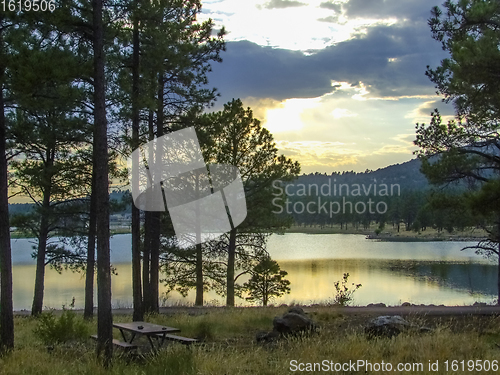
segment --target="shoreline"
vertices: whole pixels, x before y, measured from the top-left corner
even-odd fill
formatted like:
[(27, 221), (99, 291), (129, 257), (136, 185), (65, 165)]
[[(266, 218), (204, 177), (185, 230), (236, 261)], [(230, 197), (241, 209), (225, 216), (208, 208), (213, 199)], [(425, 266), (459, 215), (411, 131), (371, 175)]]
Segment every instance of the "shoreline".
[[(315, 226), (311, 227), (293, 226), (281, 232), (284, 234), (337, 234), (364, 235), (366, 239), (385, 242), (427, 242), (450, 241), (458, 241), (462, 242), (471, 241), (480, 241), (488, 238), (484, 233), (473, 234), (474, 231), (468, 231), (453, 233), (436, 232), (435, 230), (430, 230), (424, 234), (411, 231), (407, 231), (403, 229), (398, 232), (392, 229), (383, 233), (377, 235), (372, 229), (354, 229), (356, 228), (343, 229), (326, 226), (322, 227)], [(125, 234), (130, 234), (130, 230), (116, 229), (110, 230), (110, 236)], [(11, 239), (33, 238), (18, 232), (11, 232)]]
[[(452, 306), (438, 305), (416, 305), (412, 304), (395, 306), (381, 306), (384, 304), (371, 304), (364, 306), (343, 306), (312, 304), (313, 305), (290, 305), (268, 306), (240, 306), (236, 307), (218, 306), (174, 306), (160, 307), (159, 314), (170, 315), (182, 314), (195, 315), (200, 315), (234, 309), (243, 310), (258, 310), (262, 309), (273, 310), (279, 310), (287, 309), (293, 306), (299, 306), (308, 312), (316, 312), (326, 310), (338, 312), (340, 314), (352, 315), (361, 314), (402, 315), (411, 315), (415, 314), (420, 315), (447, 316), (474, 315), (500, 315), (500, 305), (489, 305), (482, 303), (478, 303), (474, 305)], [(132, 315), (134, 308), (112, 308), (113, 315)], [(14, 311), (14, 315), (21, 316), (31, 316), (31, 311), (27, 310)], [(57, 314), (62, 313), (63, 309), (49, 309), (42, 312), (53, 312)], [(83, 314), (84, 309), (69, 309), (79, 314)], [(97, 315), (97, 308), (94, 308), (94, 314)]]
[(487, 235), (481, 230), (472, 230), (449, 233), (444, 231), (439, 232), (433, 229), (422, 232), (407, 231), (401, 228), (399, 232), (393, 228), (385, 229), (384, 232), (377, 235), (373, 229), (358, 229), (352, 228), (346, 229), (342, 229), (334, 227), (317, 227), (319, 226), (306, 227), (293, 226), (283, 232), (285, 233), (318, 234), (347, 234), (364, 235), (366, 239), (387, 242), (427, 242), (450, 241), (458, 241), (462, 242), (471, 241), (480, 241), (486, 239)]
[(441, 237), (427, 237), (405, 236), (388, 236), (372, 234), (366, 235), (366, 239), (384, 242), (439, 242), (443, 241), (456, 242), (469, 242), (480, 241), (486, 239), (486, 237), (463, 237), (459, 236)]

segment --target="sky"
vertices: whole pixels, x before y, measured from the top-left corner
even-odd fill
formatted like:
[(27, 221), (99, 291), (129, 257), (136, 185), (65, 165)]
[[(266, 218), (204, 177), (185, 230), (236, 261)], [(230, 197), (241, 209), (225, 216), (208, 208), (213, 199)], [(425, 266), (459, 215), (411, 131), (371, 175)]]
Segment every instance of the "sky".
[(434, 6), (439, 5), (445, 0), (269, 0), (205, 0), (199, 20), (213, 19), (216, 29), (226, 27), (226, 50), (221, 56), (224, 62), (212, 64), (213, 71), (208, 76), (210, 85), (217, 88), (220, 94), (214, 109), (219, 110), (233, 98), (240, 98), (244, 103), (273, 135), (280, 152), (301, 163), (303, 173), (374, 170), (413, 159), (415, 123), (429, 123), (431, 110), (438, 107), (444, 117), (453, 115), (453, 105), (444, 103), (425, 73), (427, 65), (435, 69), (447, 54), (432, 37), (427, 21)]

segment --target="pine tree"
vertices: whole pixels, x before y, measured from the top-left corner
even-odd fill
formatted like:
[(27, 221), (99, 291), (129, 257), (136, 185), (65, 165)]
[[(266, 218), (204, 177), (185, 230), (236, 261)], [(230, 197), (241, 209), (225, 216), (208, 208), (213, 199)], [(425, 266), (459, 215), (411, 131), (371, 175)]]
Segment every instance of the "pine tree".
[[(78, 113), (83, 93), (75, 83), (78, 73), (78, 63), (71, 50), (61, 45), (50, 44), (43, 47), (39, 40), (34, 36), (26, 38), (24, 43), (12, 57), (15, 66), (11, 82), (11, 90), (16, 102), (16, 110), (10, 113), (10, 121), (12, 125), (10, 131), (16, 150), (24, 156), (23, 160), (12, 161), (14, 172), (14, 187), (32, 199), (38, 205), (35, 213), (25, 216), (24, 224), (18, 226), (29, 226), (35, 233), (38, 240), (38, 246), (36, 251), (37, 265), (34, 297), (32, 311), (33, 316), (41, 313), (43, 306), (44, 276), (48, 250), (59, 251), (59, 247), (53, 245), (47, 246), (50, 235), (59, 226), (58, 221), (72, 205), (63, 202), (78, 199), (84, 193), (86, 164), (80, 158), (77, 150), (88, 142), (90, 129), (86, 124), (86, 118)], [(55, 59), (65, 66), (64, 71), (52, 64)], [(33, 227), (33, 219), (37, 223)]]
[(290, 293), (290, 281), (285, 279), (287, 272), (281, 269), (278, 263), (269, 257), (266, 257), (257, 264), (251, 271), (251, 278), (243, 286), (250, 296), (245, 299), (252, 301), (260, 301), (263, 306), (267, 306), (269, 301), (274, 298), (281, 297), (282, 295)]
[[(432, 183), (441, 184), (465, 180), (478, 186), (480, 199), (487, 197), (492, 202), (496, 201), (496, 196), (486, 192), (490, 186), (497, 186), (499, 181), (500, 161), (498, 154), (500, 143), (498, 134), (500, 114), (500, 90), (498, 86), (498, 73), (500, 69), (500, 31), (499, 27), (500, 11), (500, 3), (495, 0), (464, 0), (459, 2), (445, 1), (446, 14), (438, 7), (433, 8), (429, 23), (434, 38), (442, 43), (443, 49), (449, 52), (449, 58), (443, 60), (440, 66), (435, 69), (428, 68), (427, 74), (445, 100), (454, 104), (456, 111), (456, 119), (445, 124), (437, 110), (433, 114), (429, 125), (417, 124), (417, 137), (415, 143), (421, 149), (417, 152), (423, 163), (423, 171)], [(489, 233), (489, 238), (476, 246), (477, 250), (488, 256), (498, 257), (498, 301), (500, 305), (500, 208), (490, 204), (485, 213), (493, 215), (495, 219), (495, 227), (484, 227)]]
[[(125, 61), (129, 63), (131, 76), (121, 78), (122, 86), (127, 102), (131, 104), (132, 111), (125, 114), (132, 122), (132, 138), (129, 143), (133, 148), (178, 128), (184, 116), (194, 108), (198, 110), (212, 103), (216, 96), (216, 91), (205, 87), (208, 82), (206, 75), (213, 61), (221, 61), (219, 54), (224, 48), (223, 36), (224, 30), (220, 31), (216, 37), (212, 37), (213, 21), (197, 22), (197, 16), (201, 11), (201, 1), (160, 0), (156, 2), (139, 4), (130, 15), (133, 19), (132, 26), (128, 38), (132, 39), (131, 57), (125, 53)], [(162, 214), (154, 212), (146, 212), (143, 251), (143, 275), (142, 279), (143, 307), (144, 311), (158, 311), (159, 263)], [(137, 244), (137, 234), (133, 234), (133, 249)], [(139, 297), (136, 280), (134, 286), (136, 299)], [(138, 233), (138, 223), (134, 228), (133, 233)], [(133, 218), (139, 213), (134, 210)]]
[(113, 351), (112, 335), (113, 323), (111, 304), (111, 282), (109, 230), (109, 180), (107, 124), (106, 111), (106, 99), (105, 54), (104, 5), (102, 0), (92, 0), (92, 40), (93, 54), (94, 122), (93, 155), (95, 182), (96, 216), (97, 236), (97, 273), (98, 295), (98, 317), (97, 328), (98, 332), (97, 351), (98, 356), (102, 354), (104, 367), (110, 367)]
[(8, 187), (7, 140), (6, 138), (7, 130), (4, 95), (6, 64), (7, 59), (4, 38), (4, 34), (7, 24), (3, 14), (0, 14), (0, 355), (5, 352), (14, 348), (14, 329), (13, 310), (12, 287), (12, 268), (9, 219), (8, 198)]
[(204, 244), (200, 253), (200, 247), (187, 251), (172, 250), (169, 255), (170, 266), (165, 264), (166, 272), (173, 277), (167, 277), (167, 285), (184, 293), (189, 289), (195, 287), (198, 292), (208, 287), (214, 288), (220, 294), (226, 295), (226, 305), (234, 306), (235, 295), (241, 295), (241, 285), (236, 284), (237, 279), (250, 271), (257, 261), (267, 255), (265, 243), (269, 234), (279, 231), (290, 224), (289, 220), (277, 217), (272, 212), (272, 184), (274, 180), (288, 181), (300, 172), (299, 164), (278, 154), (272, 135), (260, 125), (260, 121), (254, 118), (250, 108), (244, 109), (241, 100), (235, 100), (224, 105), (223, 111), (203, 115), (195, 121), (199, 137), (204, 150), (204, 157), (208, 164), (222, 164), (233, 165), (239, 168), (246, 195), (247, 205), (247, 216), (244, 222), (219, 238)]

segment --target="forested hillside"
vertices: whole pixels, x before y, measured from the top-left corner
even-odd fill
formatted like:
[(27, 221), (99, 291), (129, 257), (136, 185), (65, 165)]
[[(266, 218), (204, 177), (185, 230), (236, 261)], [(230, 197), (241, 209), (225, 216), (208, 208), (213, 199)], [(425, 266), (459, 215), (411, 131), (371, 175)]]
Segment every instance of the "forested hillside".
[(382, 231), (384, 227), (391, 226), (398, 230), (424, 231), (429, 227), (442, 231), (452, 232), (456, 230), (485, 225), (484, 219), (471, 210), (468, 204), (460, 195), (471, 188), (464, 182), (438, 186), (430, 184), (424, 174), (420, 172), (421, 162), (418, 158), (405, 163), (393, 165), (373, 171), (368, 170), (360, 173), (351, 171), (327, 173), (303, 174), (292, 182), (285, 184), (275, 183), (275, 198), (273, 204), (276, 213), (282, 215), (290, 215), (297, 226), (308, 225), (337, 226), (341, 229), (368, 229), (375, 224), (378, 232)]
[[(275, 199), (271, 202), (275, 213), (283, 215), (290, 215), (296, 225), (312, 225), (329, 226), (338, 225), (341, 229), (356, 228), (366, 229), (374, 224), (380, 228), (389, 225), (397, 229), (421, 231), (429, 227), (451, 231), (481, 224), (464, 205), (458, 212), (450, 208), (448, 203), (459, 207), (461, 200), (457, 198), (457, 202), (451, 203), (456, 195), (465, 190), (465, 183), (438, 187), (430, 184), (420, 170), (421, 164), (420, 160), (414, 159), (407, 162), (393, 165), (373, 171), (369, 170), (357, 173), (353, 171), (333, 172), (332, 174), (320, 173), (303, 174), (293, 181), (283, 184), (273, 183)], [(128, 190), (113, 190), (109, 196), (114, 208), (112, 214), (129, 215), (131, 210)], [(10, 215), (26, 213), (33, 208), (33, 204), (19, 204), (10, 204)], [(448, 196), (445, 201), (440, 194), (446, 192)]]

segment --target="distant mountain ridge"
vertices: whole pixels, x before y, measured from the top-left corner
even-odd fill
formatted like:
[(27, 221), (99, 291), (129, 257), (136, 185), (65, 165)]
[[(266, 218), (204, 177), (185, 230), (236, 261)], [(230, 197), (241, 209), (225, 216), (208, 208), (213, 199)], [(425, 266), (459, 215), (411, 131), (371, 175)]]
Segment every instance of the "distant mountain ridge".
[(345, 171), (343, 172), (333, 172), (331, 175), (318, 173), (303, 174), (291, 183), (296, 184), (324, 184), (330, 179), (337, 184), (363, 184), (367, 186), (371, 184), (375, 184), (379, 185), (384, 184), (389, 185), (398, 184), (401, 190), (423, 190), (428, 189), (430, 185), (425, 176), (420, 170), (422, 162), (418, 159), (413, 159), (407, 162), (392, 165), (372, 171), (368, 170), (364, 172)]
[[(407, 162), (392, 165), (372, 171), (358, 172), (351, 171), (337, 172), (333, 172), (331, 175), (318, 173), (303, 174), (291, 183), (296, 185), (301, 184), (316, 184), (321, 185), (328, 182), (328, 179), (332, 179), (331, 183), (342, 184), (363, 184), (367, 186), (371, 184), (375, 184), (379, 185), (384, 184), (388, 185), (399, 184), (401, 191), (408, 190), (424, 190), (429, 188), (429, 184), (426, 178), (420, 171), (421, 161), (417, 159), (413, 159)], [(30, 203), (9, 204), (9, 214), (25, 213), (30, 211), (34, 205)], [(110, 193), (110, 199), (120, 200), (127, 191), (114, 191)]]

